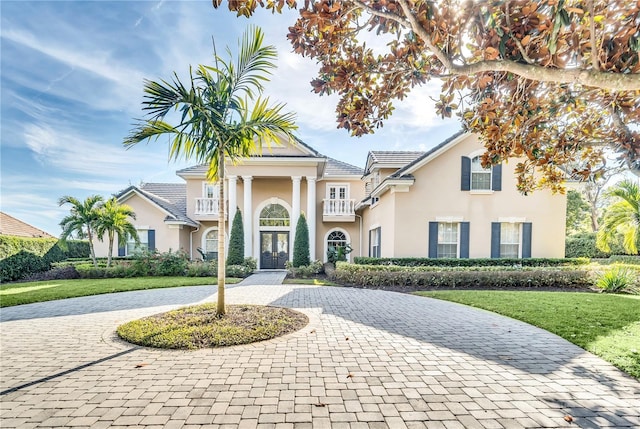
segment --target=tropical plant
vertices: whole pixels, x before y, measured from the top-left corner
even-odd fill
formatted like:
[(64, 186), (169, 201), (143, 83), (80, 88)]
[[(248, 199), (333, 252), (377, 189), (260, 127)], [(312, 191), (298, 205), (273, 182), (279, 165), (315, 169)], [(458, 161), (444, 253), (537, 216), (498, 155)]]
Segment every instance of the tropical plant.
[(637, 281), (637, 276), (628, 267), (614, 266), (599, 275), (596, 281), (596, 286), (600, 288), (603, 292), (618, 293), (627, 290), (631, 291)]
[[(283, 112), (284, 104), (269, 105), (269, 98), (262, 97), (263, 85), (275, 67), (276, 49), (272, 46), (263, 46), (263, 33), (258, 27), (250, 27), (243, 35), (235, 65), (229, 49), (228, 53), (231, 58), (227, 61), (217, 55), (214, 49), (214, 66), (199, 65), (196, 70), (190, 69), (189, 83), (185, 86), (175, 72), (171, 82), (145, 81), (143, 108), (148, 118), (140, 122), (124, 141), (126, 148), (143, 141), (157, 138), (163, 135), (171, 135), (169, 157), (176, 160), (182, 157), (208, 165), (207, 180), (219, 182), (219, 201), (225, 201), (224, 185), (225, 159), (234, 162), (241, 158), (249, 156), (258, 146), (276, 144), (285, 139), (293, 144), (294, 114)], [(219, 204), (218, 219), (218, 296), (217, 315), (224, 315), (225, 257), (225, 204)], [(165, 121), (165, 116), (178, 109), (180, 113), (174, 126)]]
[(76, 198), (71, 196), (63, 196), (58, 201), (59, 206), (71, 203), (70, 214), (64, 217), (59, 223), (62, 228), (60, 239), (63, 246), (67, 239), (74, 235), (81, 240), (85, 238), (89, 241), (90, 253), (91, 258), (95, 267), (97, 267), (96, 257), (93, 242), (95, 227), (95, 223), (99, 216), (99, 209), (103, 201), (103, 197), (98, 195), (91, 195), (82, 202)]
[(630, 180), (625, 180), (620, 182), (608, 190), (607, 197), (617, 200), (606, 208), (602, 224), (597, 236), (597, 244), (598, 248), (606, 252), (610, 252), (610, 245), (616, 241), (619, 234), (622, 236), (622, 241), (623, 247), (628, 254), (637, 254), (640, 241), (640, 188), (637, 183)]
[(115, 197), (112, 197), (101, 206), (98, 211), (98, 216), (95, 222), (95, 230), (97, 239), (102, 241), (106, 233), (108, 240), (108, 246), (107, 267), (111, 266), (113, 247), (116, 233), (117, 234), (119, 247), (124, 247), (129, 237), (133, 238), (138, 245), (140, 243), (136, 228), (128, 219), (136, 219), (136, 214), (130, 206), (124, 204), (120, 204)]
[(244, 235), (242, 215), (239, 209), (236, 209), (236, 213), (233, 220), (229, 241), (229, 247), (227, 261), (227, 265), (242, 265), (244, 261)]
[(294, 240), (294, 251), (292, 261), (293, 268), (310, 265), (309, 233), (308, 226), (304, 214), (301, 214), (298, 218)]
[[(566, 174), (556, 167), (582, 159), (587, 167), (596, 165), (589, 160), (601, 157), (601, 148), (606, 145), (635, 167), (640, 153), (640, 132), (635, 125), (640, 121), (640, 6), (633, 0), (534, 0), (480, 1), (458, 0), (439, 1), (397, 0), (309, 0), (302, 2), (291, 0), (229, 0), (227, 8), (248, 17), (260, 6), (279, 12), (286, 6), (300, 9), (294, 24), (283, 26), (295, 53), (315, 60), (319, 68), (317, 77), (311, 81), (312, 90), (319, 95), (337, 94), (336, 115), (338, 126), (358, 136), (374, 132), (393, 114), (393, 104), (406, 98), (409, 92), (436, 79), (442, 82), (441, 93), (436, 102), (436, 110), (443, 118), (457, 114), (466, 130), (479, 134), (487, 149), (482, 161), (487, 165), (516, 157), (520, 191), (527, 192), (539, 185), (560, 187)], [(223, 0), (213, 0), (214, 7), (219, 7)], [(589, 167), (580, 172), (588, 177)]]
[(352, 252), (353, 249), (349, 243), (343, 245), (329, 246), (327, 253), (327, 261), (334, 264), (339, 261), (347, 261), (347, 255)]

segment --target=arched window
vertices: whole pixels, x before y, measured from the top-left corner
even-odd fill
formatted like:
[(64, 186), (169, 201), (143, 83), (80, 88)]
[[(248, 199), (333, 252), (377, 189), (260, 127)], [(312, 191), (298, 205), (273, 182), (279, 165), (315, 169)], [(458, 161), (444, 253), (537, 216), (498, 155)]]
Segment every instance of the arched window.
[(216, 253), (217, 255), (218, 249), (218, 229), (211, 229), (206, 233), (204, 241), (204, 249), (207, 254)]
[(282, 227), (286, 227), (290, 226), (290, 221), (289, 214), (286, 208), (279, 204), (269, 204), (261, 210), (259, 222), (260, 226)]
[(483, 168), (481, 164), (481, 158), (477, 156), (471, 159), (471, 183), (470, 190), (491, 190), (491, 176), (492, 172), (491, 168)]
[(345, 233), (336, 229), (335, 231), (330, 232), (327, 238), (327, 248), (329, 249), (332, 247), (344, 247), (347, 243), (347, 239)]

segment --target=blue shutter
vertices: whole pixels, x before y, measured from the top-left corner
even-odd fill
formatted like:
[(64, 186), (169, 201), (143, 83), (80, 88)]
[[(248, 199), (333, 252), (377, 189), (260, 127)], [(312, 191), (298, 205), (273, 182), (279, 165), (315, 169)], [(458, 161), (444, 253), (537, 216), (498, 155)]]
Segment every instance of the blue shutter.
[(501, 191), (502, 173), (502, 164), (498, 164), (492, 167), (492, 182), (491, 186), (493, 191)]
[(498, 222), (491, 222), (491, 258), (500, 258), (500, 234), (501, 224)]
[(120, 257), (124, 257), (125, 255), (125, 247), (118, 247), (118, 256)]
[(438, 226), (438, 222), (429, 222), (428, 255), (429, 258), (437, 258), (437, 250)]
[(148, 230), (148, 249), (153, 252), (154, 251), (156, 250), (155, 237), (155, 230)]
[(471, 173), (471, 158), (463, 156), (461, 159), (461, 191), (470, 191)]
[(469, 238), (470, 222), (460, 222), (460, 258), (469, 258)]
[(532, 232), (532, 222), (527, 222), (522, 224), (522, 232), (523, 236), (522, 241), (522, 258), (531, 258), (531, 254)]
[(381, 227), (379, 227), (378, 229), (377, 227), (378, 235), (378, 242), (377, 253), (376, 257), (380, 258), (381, 256), (381, 247), (382, 243), (381, 236)]
[(369, 230), (369, 250), (368, 255), (369, 257), (373, 257), (372, 250), (373, 246), (372, 245), (372, 236), (373, 230)]

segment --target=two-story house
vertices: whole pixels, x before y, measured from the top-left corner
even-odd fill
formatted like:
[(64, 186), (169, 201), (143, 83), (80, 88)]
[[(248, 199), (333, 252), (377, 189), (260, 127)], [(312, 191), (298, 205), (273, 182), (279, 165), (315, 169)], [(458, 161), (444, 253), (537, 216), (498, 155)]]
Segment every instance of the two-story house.
[[(542, 190), (525, 197), (516, 191), (513, 165), (506, 163), (484, 170), (478, 160), (484, 149), (473, 134), (458, 133), (427, 152), (374, 151), (369, 153), (364, 170), (321, 154), (302, 142), (262, 148), (252, 156), (235, 165), (226, 164), (226, 235), (237, 210), (242, 213), (246, 256), (257, 258), (259, 269), (282, 269), (286, 261), (291, 259), (297, 221), (303, 212), (309, 225), (311, 258), (325, 260), (329, 246), (350, 244), (354, 251), (348, 256), (417, 257), (563, 257), (566, 197)], [(131, 206), (137, 215), (135, 222), (143, 246), (160, 251), (183, 250), (196, 260), (203, 254), (214, 258), (218, 242), (218, 185), (206, 181), (207, 166), (201, 165), (177, 171), (185, 183), (147, 183), (140, 186), (131, 186), (118, 194), (118, 200)], [(136, 252), (136, 243), (131, 242), (117, 251), (122, 256)], [(96, 243), (97, 255), (107, 255), (106, 243)]]

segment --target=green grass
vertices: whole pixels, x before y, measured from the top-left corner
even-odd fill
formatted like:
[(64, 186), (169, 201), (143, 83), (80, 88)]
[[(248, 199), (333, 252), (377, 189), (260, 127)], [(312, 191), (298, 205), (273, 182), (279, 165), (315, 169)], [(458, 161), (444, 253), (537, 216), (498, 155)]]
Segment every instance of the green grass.
[(118, 327), (117, 332), (121, 338), (132, 343), (150, 347), (172, 349), (188, 349), (209, 348), (251, 343), (270, 339), (296, 331), (307, 325), (309, 319), (304, 314), (290, 309), (256, 305), (227, 305), (225, 317), (217, 317), (216, 312), (216, 304), (204, 304), (179, 309), (129, 322)]
[(600, 357), (636, 378), (640, 378), (640, 296), (566, 292), (492, 291), (423, 291), (415, 293), (422, 296), (452, 301), (488, 310), (523, 321), (551, 332), (571, 342)]
[[(91, 295), (148, 289), (203, 285), (216, 285), (218, 280), (214, 277), (141, 277), (137, 278), (89, 279), (62, 280), (5, 284), (0, 286), (0, 307), (6, 307), (24, 304)], [(239, 282), (241, 279), (230, 278), (225, 281), (230, 284)]]

